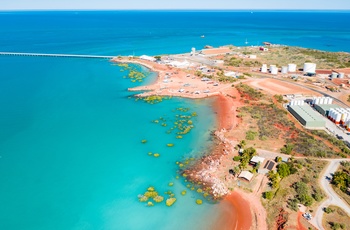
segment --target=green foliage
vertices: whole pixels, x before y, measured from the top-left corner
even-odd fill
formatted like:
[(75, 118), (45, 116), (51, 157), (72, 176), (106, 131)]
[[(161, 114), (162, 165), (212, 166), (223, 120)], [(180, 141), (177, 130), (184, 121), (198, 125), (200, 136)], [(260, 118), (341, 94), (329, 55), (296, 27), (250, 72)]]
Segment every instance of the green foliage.
[(306, 206), (311, 206), (313, 202), (313, 200), (311, 196), (309, 195), (309, 191), (307, 186), (304, 182), (300, 181), (293, 184), (293, 188), (294, 188), (298, 195), (297, 196), (297, 200), (298, 198), (299, 202)]
[(246, 145), (246, 141), (245, 140), (241, 140), (239, 144), (240, 148), (244, 148)]
[(268, 191), (263, 193), (263, 198), (270, 200), (273, 198), (274, 194), (272, 191)]
[(251, 147), (250, 147), (246, 149), (245, 149), (242, 154), (241, 158), (241, 162), (239, 166), (240, 169), (242, 169), (246, 168), (251, 158), (257, 154), (256, 149), (255, 149)]
[(234, 155), (233, 160), (238, 162), (239, 161), (241, 160), (241, 156), (235, 156)]
[(291, 130), (283, 137), (288, 138), (292, 132), (294, 128), (293, 122), (289, 121), (287, 116), (287, 112), (279, 108), (273, 104), (260, 103), (241, 108), (241, 113), (249, 113), (252, 118), (256, 120), (258, 127), (258, 134), (260, 140), (270, 138), (275, 138), (281, 135), (281, 131), (278, 127), (287, 127)]
[(276, 173), (273, 171), (269, 171), (268, 175), (270, 182), (272, 188), (277, 188), (279, 187), (279, 183), (281, 179), (280, 175), (276, 172)]
[(331, 229), (333, 230), (337, 230), (344, 229), (345, 228), (344, 224), (341, 224), (332, 222), (331, 225)]
[(282, 163), (277, 166), (277, 171), (281, 178), (284, 178), (290, 175), (290, 167), (289, 165), (285, 163)]
[(285, 145), (284, 144), (284, 148), (283, 146), (280, 151), (282, 152), (280, 153), (288, 154), (289, 156), (292, 152), (294, 147), (294, 144), (288, 143)]
[[(331, 135), (330, 135), (324, 131), (318, 130), (313, 130), (312, 133), (313, 134), (318, 136), (326, 140), (327, 140), (333, 145), (337, 147), (341, 150), (342, 153), (350, 155), (350, 150), (343, 141), (339, 140), (335, 137)], [(328, 157), (330, 154), (331, 153), (325, 152), (322, 157)], [(343, 158), (343, 155), (339, 155), (342, 156)]]
[(347, 188), (350, 186), (350, 176), (347, 172), (343, 171), (336, 171), (333, 176), (332, 183), (342, 191), (346, 193)]
[(298, 211), (298, 200), (296, 199), (290, 199), (288, 202), (288, 206), (291, 210), (296, 211)]
[(147, 140), (143, 139), (145, 140), (141, 140), (141, 143), (145, 144), (146, 142), (147, 144)]
[(319, 201), (321, 201), (322, 200), (324, 196), (323, 195), (320, 191), (315, 191), (312, 195), (313, 199), (318, 202)]
[(332, 213), (333, 212), (335, 211), (329, 207), (326, 208), (324, 208), (324, 212), (328, 214)]
[(259, 133), (250, 130), (246, 132), (246, 139), (249, 140), (254, 140), (255, 138), (258, 134)]
[(263, 95), (260, 91), (256, 90), (253, 88), (245, 84), (244, 84), (241, 83), (236, 86), (237, 89), (243, 97), (250, 98), (248, 99), (253, 100), (255, 101), (260, 99), (264, 96)]
[(276, 157), (275, 161), (278, 163), (282, 162), (282, 158), (278, 156), (279, 157)]
[(280, 103), (284, 102), (283, 101), (283, 96), (281, 95), (274, 95), (274, 98)]

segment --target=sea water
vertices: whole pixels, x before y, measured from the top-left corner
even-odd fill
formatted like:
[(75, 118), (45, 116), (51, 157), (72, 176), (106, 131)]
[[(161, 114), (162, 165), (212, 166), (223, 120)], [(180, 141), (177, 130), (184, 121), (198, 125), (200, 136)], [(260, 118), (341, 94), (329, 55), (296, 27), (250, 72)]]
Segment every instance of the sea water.
[[(199, 157), (211, 146), (210, 132), (215, 129), (215, 117), (210, 105), (213, 99), (193, 100), (174, 98), (152, 105), (140, 100), (136, 101), (132, 92), (128, 92), (127, 88), (150, 83), (155, 80), (155, 74), (149, 74), (143, 83), (132, 83), (130, 79), (124, 78), (127, 74), (107, 60), (97, 59), (26, 57), (0, 56), (0, 229), (187, 229), (205, 229), (212, 225), (220, 214), (220, 205), (205, 202), (199, 206), (194, 201), (202, 196), (187, 188), (184, 178), (176, 179), (178, 168), (177, 162), (189, 157)], [(253, 46), (264, 41), (336, 51), (349, 51), (349, 12), (189, 12), (163, 11), (71, 12), (1, 12), (0, 17), (0, 51), (91, 54), (118, 55), (132, 55), (188, 52), (191, 47), (201, 48), (205, 45), (223, 45), (227, 44), (244, 45), (246, 40)], [(193, 119), (195, 128), (182, 139), (176, 139), (175, 133), (166, 134), (179, 112), (176, 108), (188, 108), (199, 115)], [(154, 186), (159, 193), (167, 197), (164, 193), (171, 189), (178, 201), (171, 207), (166, 207), (164, 203), (149, 207), (138, 201), (138, 195), (144, 193), (149, 186)], [(166, 119), (167, 127), (151, 122), (160, 117)], [(148, 152), (159, 153), (160, 157), (149, 156)], [(167, 147), (167, 143), (175, 143), (174, 147)], [(188, 191), (184, 197), (180, 193), (184, 190)], [(148, 143), (141, 143), (145, 138)]]
[[(192, 100), (174, 98), (152, 105), (141, 100), (135, 101), (133, 94), (127, 91), (128, 87), (137, 86), (128, 79), (124, 79), (125, 72), (120, 72), (120, 68), (105, 60), (54, 58), (0, 57), (1, 68), (5, 74), (1, 75), (0, 105), (0, 179), (1, 183), (0, 196), (0, 229), (170, 229), (203, 228), (199, 218), (207, 215), (212, 204), (205, 203), (201, 207), (195, 204), (196, 193), (188, 190), (183, 179), (176, 179), (178, 167), (175, 161), (182, 161), (186, 158), (200, 156), (208, 146), (214, 122), (214, 115), (210, 107), (211, 100)], [(166, 134), (174, 124), (176, 115), (183, 114), (175, 108), (190, 108), (189, 113), (196, 112), (198, 116), (192, 118), (195, 128), (181, 139), (176, 139), (176, 133)], [(178, 201), (170, 208), (163, 203), (148, 207), (138, 201), (138, 195), (144, 193), (149, 186), (154, 186), (159, 193), (165, 197), (164, 192), (171, 190)], [(151, 122), (161, 117), (165, 118), (168, 128)], [(160, 157), (149, 156), (148, 152), (159, 153)], [(186, 196), (179, 195), (183, 189), (188, 191)], [(167, 147), (167, 143), (173, 143), (175, 147)], [(148, 143), (141, 143), (145, 138)], [(175, 183), (170, 187), (169, 182)], [(156, 76), (149, 76), (150, 80)]]

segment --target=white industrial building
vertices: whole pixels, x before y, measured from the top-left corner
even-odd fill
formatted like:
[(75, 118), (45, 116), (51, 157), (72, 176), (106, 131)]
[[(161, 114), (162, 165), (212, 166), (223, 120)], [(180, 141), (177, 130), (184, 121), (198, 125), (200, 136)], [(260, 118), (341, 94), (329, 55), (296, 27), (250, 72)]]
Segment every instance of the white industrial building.
[(156, 61), (156, 58), (155, 58), (151, 56), (146, 55), (142, 55), (141, 57), (140, 55), (140, 59), (154, 62)]

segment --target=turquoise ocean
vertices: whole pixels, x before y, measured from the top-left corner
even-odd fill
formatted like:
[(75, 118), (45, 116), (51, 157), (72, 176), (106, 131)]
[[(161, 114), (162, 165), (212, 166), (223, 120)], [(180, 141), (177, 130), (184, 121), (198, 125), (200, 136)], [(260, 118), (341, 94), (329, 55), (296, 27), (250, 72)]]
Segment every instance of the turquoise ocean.
[[(206, 202), (199, 206), (194, 201), (202, 195), (187, 188), (183, 178), (176, 179), (178, 166), (176, 162), (192, 157), (198, 158), (208, 150), (212, 144), (210, 134), (216, 125), (215, 114), (211, 106), (214, 99), (194, 100), (175, 98), (156, 104), (148, 104), (141, 100), (136, 101), (132, 92), (128, 92), (126, 88), (152, 83), (156, 78), (156, 73), (148, 73), (144, 83), (134, 83), (123, 77), (127, 74), (107, 60), (95, 59), (0, 56), (0, 229), (56, 230), (125, 229), (211, 229), (216, 220), (225, 210), (222, 204)], [(332, 51), (350, 51), (350, 12), (327, 12), (219, 11), (80, 11), (50, 12), (39, 11), (35, 12), (0, 12), (0, 52), (30, 52), (116, 55), (150, 55), (187, 52), (193, 47), (199, 49), (206, 45), (218, 46), (227, 44), (242, 45), (259, 45), (262, 41)], [(175, 133), (167, 134), (168, 128), (151, 122), (163, 116), (168, 126), (172, 126), (177, 115), (195, 112), (199, 115), (192, 119), (195, 127), (182, 139), (176, 139)], [(171, 208), (163, 203), (150, 207), (138, 201), (138, 195), (144, 193), (149, 186), (153, 186), (162, 195), (170, 189), (178, 200)], [(190, 108), (189, 112), (181, 112), (176, 108)], [(159, 153), (160, 157), (149, 156), (148, 152)], [(134, 66), (142, 71), (149, 72), (144, 67)], [(174, 147), (166, 147), (167, 143), (174, 143)], [(184, 190), (188, 191), (184, 197), (180, 193)], [(144, 139), (148, 140), (144, 145), (140, 142)]]

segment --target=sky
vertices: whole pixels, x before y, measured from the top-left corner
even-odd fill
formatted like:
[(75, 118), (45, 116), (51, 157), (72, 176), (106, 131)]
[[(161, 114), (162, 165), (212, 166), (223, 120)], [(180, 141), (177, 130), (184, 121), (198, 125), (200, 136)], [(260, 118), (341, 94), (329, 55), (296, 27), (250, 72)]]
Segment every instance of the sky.
[(114, 10), (137, 9), (250, 9), (290, 9), (333, 10), (337, 9), (350, 10), (350, 0), (169, 0), (90, 0), (0, 0), (0, 10), (41, 10), (48, 9), (52, 10), (59, 9), (80, 9), (84, 10), (91, 9), (109, 9)]

